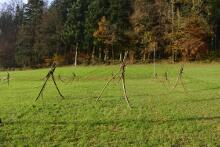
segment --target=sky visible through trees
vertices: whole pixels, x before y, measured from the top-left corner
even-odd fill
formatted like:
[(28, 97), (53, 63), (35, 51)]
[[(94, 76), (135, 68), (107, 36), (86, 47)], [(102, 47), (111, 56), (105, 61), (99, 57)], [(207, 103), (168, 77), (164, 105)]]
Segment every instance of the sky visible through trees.
[[(0, 0), (0, 3), (4, 3), (9, 1), (8, 0)], [(24, 3), (27, 3), (28, 0), (23, 0)]]
[[(4, 3), (10, 1), (8, 0), (0, 0), (0, 3)], [(23, 0), (24, 3), (27, 3), (29, 1), (27, 0)], [(49, 4), (50, 3), (54, 0), (48, 0)]]

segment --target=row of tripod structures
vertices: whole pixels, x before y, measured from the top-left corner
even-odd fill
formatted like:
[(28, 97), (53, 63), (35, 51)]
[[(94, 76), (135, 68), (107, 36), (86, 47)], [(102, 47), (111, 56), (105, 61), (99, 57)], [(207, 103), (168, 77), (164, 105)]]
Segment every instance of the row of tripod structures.
[[(131, 108), (130, 102), (128, 96), (127, 97), (127, 92), (125, 80), (125, 74), (126, 64), (124, 60), (123, 62), (121, 62), (119, 71), (115, 74), (112, 75), (112, 76), (107, 82), (104, 86), (96, 100), (97, 101), (99, 101), (102, 95), (109, 84), (115, 79), (119, 79), (121, 81), (124, 95), (125, 100), (129, 108)], [(36, 101), (41, 97), (39, 96), (43, 96), (43, 92), (48, 81), (51, 78), (61, 98), (64, 99), (64, 97), (58, 87), (56, 81), (54, 77), (54, 73), (56, 68), (57, 67), (55, 62), (54, 62), (51, 67), (45, 78), (44, 84), (43, 85), (36, 99), (34, 100)], [(184, 89), (185, 92), (186, 90), (184, 84), (182, 80), (183, 77), (184, 65), (182, 64), (179, 71), (178, 75), (177, 80), (175, 83), (175, 84), (171, 90), (171, 91), (175, 89), (177, 87), (178, 83), (180, 83)], [(165, 75), (165, 79), (168, 80), (168, 77), (166, 72)]]
[[(126, 58), (128, 53), (126, 52), (123, 60), (120, 65), (120, 69), (119, 70), (116, 74), (112, 74), (112, 76), (107, 82), (104, 86), (96, 100), (96, 101), (100, 100), (101, 97), (107, 87), (114, 79), (118, 79), (121, 81), (123, 90), (124, 97), (127, 104), (130, 109), (131, 107), (130, 102), (128, 96), (127, 97), (127, 92), (125, 80), (125, 70), (127, 65), (126, 64)], [(64, 97), (58, 87), (54, 76), (54, 73), (57, 67), (57, 63), (55, 62), (53, 62), (50, 69), (47, 74), (43, 79), (45, 80), (36, 99), (34, 100), (36, 101), (41, 97), (39, 96), (43, 97), (43, 92), (49, 79), (51, 78), (61, 98), (64, 99)], [(178, 75), (177, 80), (175, 84), (171, 90), (171, 91), (174, 90), (177, 86), (179, 82), (182, 86), (185, 92), (186, 92), (186, 89), (183, 83), (182, 78), (183, 78), (184, 64), (181, 64), (181, 66)], [(10, 76), (9, 72), (7, 72), (7, 76), (1, 79), (2, 81), (6, 81), (9, 87), (9, 83), (11, 79)], [(75, 79), (76, 75), (74, 72), (72, 75), (72, 81)], [(61, 77), (61, 75), (58, 76), (58, 77), (60, 81), (65, 82)], [(168, 76), (166, 72), (165, 75), (165, 80), (168, 80)], [(155, 79), (157, 75), (155, 72)]]

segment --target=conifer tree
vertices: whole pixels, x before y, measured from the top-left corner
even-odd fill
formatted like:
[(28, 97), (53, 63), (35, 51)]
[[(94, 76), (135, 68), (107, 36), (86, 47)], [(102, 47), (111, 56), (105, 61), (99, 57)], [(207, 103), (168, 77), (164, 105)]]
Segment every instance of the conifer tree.
[(18, 40), (17, 41), (16, 56), (16, 60), (19, 65), (24, 66), (36, 65), (37, 63), (38, 55), (38, 51), (35, 47), (34, 49), (34, 45), (36, 42), (36, 33), (40, 23), (41, 23), (41, 20), (43, 12), (43, 8), (44, 4), (43, 0), (29, 0), (27, 4), (25, 6), (23, 19), (23, 23), (21, 28), (19, 32)]

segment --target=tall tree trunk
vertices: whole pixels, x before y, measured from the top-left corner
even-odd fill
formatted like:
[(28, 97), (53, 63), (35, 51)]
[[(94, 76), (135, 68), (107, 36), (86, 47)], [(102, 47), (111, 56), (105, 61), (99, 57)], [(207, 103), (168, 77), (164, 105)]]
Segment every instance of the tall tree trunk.
[(154, 60), (153, 58), (154, 66), (154, 78), (156, 78), (156, 45), (154, 48), (154, 58), (153, 56)]
[[(173, 45), (173, 40), (174, 40), (173, 36), (174, 32), (174, 0), (171, 0), (171, 11), (172, 25), (172, 43)], [(172, 54), (173, 64), (175, 61), (175, 52), (172, 44)]]
[(113, 44), (112, 45), (112, 62), (114, 65), (114, 57), (115, 59), (114, 55), (114, 51)]
[(135, 51), (130, 51), (129, 54), (130, 63), (133, 64), (135, 63)]
[(104, 54), (105, 54), (104, 57), (104, 62), (106, 63), (108, 61), (109, 57), (109, 50), (107, 49), (105, 49)]
[(103, 61), (102, 60), (102, 50), (103, 49), (99, 48), (99, 62)]
[(172, 26), (172, 34), (174, 31), (174, 0), (171, 0), (171, 12)]
[(146, 61), (146, 55), (145, 51), (142, 58), (142, 62), (145, 63)]
[(180, 8), (178, 6), (177, 11), (177, 18), (178, 30), (180, 28), (181, 18), (180, 12)]
[(146, 63), (147, 50), (146, 47), (143, 51), (142, 62), (145, 63)]
[(92, 59), (92, 64), (96, 63), (95, 62), (95, 47), (93, 47), (92, 56), (91, 55)]
[(76, 68), (77, 64), (78, 52), (78, 42), (76, 45), (75, 56), (75, 60), (74, 65)]
[(119, 61), (122, 62), (122, 52), (120, 52)]
[(195, 11), (195, 0), (192, 0), (192, 10), (194, 14)]

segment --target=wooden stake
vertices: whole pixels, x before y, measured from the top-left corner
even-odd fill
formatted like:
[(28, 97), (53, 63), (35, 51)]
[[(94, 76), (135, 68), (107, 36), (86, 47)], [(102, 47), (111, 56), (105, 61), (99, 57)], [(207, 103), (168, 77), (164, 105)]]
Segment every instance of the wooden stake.
[(7, 74), (7, 81), (9, 87), (10, 78), (10, 75), (8, 71)]
[(168, 81), (168, 73), (166, 71), (164, 75), (166, 81)]
[(49, 80), (49, 76), (47, 76), (45, 81), (37, 97), (35, 101), (37, 101), (43, 92), (43, 90), (44, 90), (48, 80)]
[(0, 125), (1, 127), (3, 123), (1, 117), (0, 120)]
[(11, 78), (10, 80), (10, 75), (8, 71), (6, 77), (2, 78), (1, 80), (6, 82), (3, 83), (7, 83), (8, 87), (10, 83)]
[(126, 66), (124, 62), (123, 62), (121, 66), (121, 79), (123, 88), (124, 94), (125, 99), (129, 107), (130, 108), (131, 108), (129, 100), (127, 94), (126, 86), (125, 81), (125, 68)]

